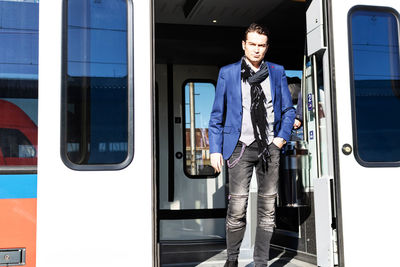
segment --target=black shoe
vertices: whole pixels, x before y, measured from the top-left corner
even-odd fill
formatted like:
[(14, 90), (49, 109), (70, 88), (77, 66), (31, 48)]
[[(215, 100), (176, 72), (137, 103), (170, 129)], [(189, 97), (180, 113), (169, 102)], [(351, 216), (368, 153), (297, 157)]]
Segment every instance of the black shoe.
[(224, 266), (225, 267), (238, 267), (238, 260), (232, 261), (227, 260)]

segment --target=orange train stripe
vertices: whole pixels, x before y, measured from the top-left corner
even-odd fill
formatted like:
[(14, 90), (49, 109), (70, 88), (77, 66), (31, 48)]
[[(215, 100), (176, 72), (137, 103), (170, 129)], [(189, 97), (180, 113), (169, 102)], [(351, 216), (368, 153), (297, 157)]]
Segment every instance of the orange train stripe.
[(30, 199), (0, 199), (0, 249), (15, 248), (26, 248), (26, 267), (36, 267), (36, 207), (37, 201), (35, 197)]

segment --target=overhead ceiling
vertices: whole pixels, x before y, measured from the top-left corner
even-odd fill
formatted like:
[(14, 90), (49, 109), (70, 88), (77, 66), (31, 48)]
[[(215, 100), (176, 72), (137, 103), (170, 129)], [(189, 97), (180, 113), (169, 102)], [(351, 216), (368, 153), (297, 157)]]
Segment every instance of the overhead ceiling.
[(204, 0), (156, 0), (155, 11), (156, 19), (156, 23), (188, 24), (195, 25), (213, 25), (220, 26), (243, 27), (248, 26), (252, 21), (257, 21), (263, 18), (283, 2), (287, 2), (287, 0)]
[(244, 31), (251, 22), (258, 22), (264, 24), (270, 29), (271, 33), (270, 39), (271, 43), (266, 59), (281, 64), (290, 69), (301, 69), (305, 35), (305, 12), (307, 4), (305, 0), (154, 0), (156, 31), (156, 62), (187, 64), (203, 64), (222, 65), (233, 62), (242, 56), (241, 39)]

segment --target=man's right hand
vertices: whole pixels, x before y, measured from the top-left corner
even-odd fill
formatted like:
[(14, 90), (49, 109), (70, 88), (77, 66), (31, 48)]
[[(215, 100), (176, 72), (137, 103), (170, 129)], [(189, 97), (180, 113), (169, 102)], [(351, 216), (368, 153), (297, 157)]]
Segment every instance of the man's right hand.
[(222, 170), (222, 166), (224, 165), (223, 161), (224, 163), (223, 157), (221, 153), (212, 153), (210, 154), (211, 166), (214, 168), (215, 172), (221, 172)]

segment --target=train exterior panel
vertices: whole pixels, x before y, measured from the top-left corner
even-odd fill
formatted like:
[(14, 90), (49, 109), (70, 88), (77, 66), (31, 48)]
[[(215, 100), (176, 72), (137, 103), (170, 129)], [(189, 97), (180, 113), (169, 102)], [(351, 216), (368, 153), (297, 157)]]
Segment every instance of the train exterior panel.
[(37, 178), (36, 171), (38, 146), (37, 117), (38, 31), (38, 3), (34, 1), (28, 2), (0, 1), (1, 14), (0, 45), (1, 49), (0, 58), (0, 174), (0, 246), (1, 256), (0, 265), (11, 264), (17, 264), (31, 267), (36, 266), (36, 228), (37, 194)]
[(4, 175), (0, 176), (0, 182), (1, 186), (0, 195), (0, 210), (3, 215), (0, 221), (0, 247), (13, 249), (18, 248), (24, 248), (26, 252), (24, 259), (25, 266), (36, 266), (36, 207), (37, 201), (36, 196), (36, 188), (37, 176), (32, 174), (33, 175)]

